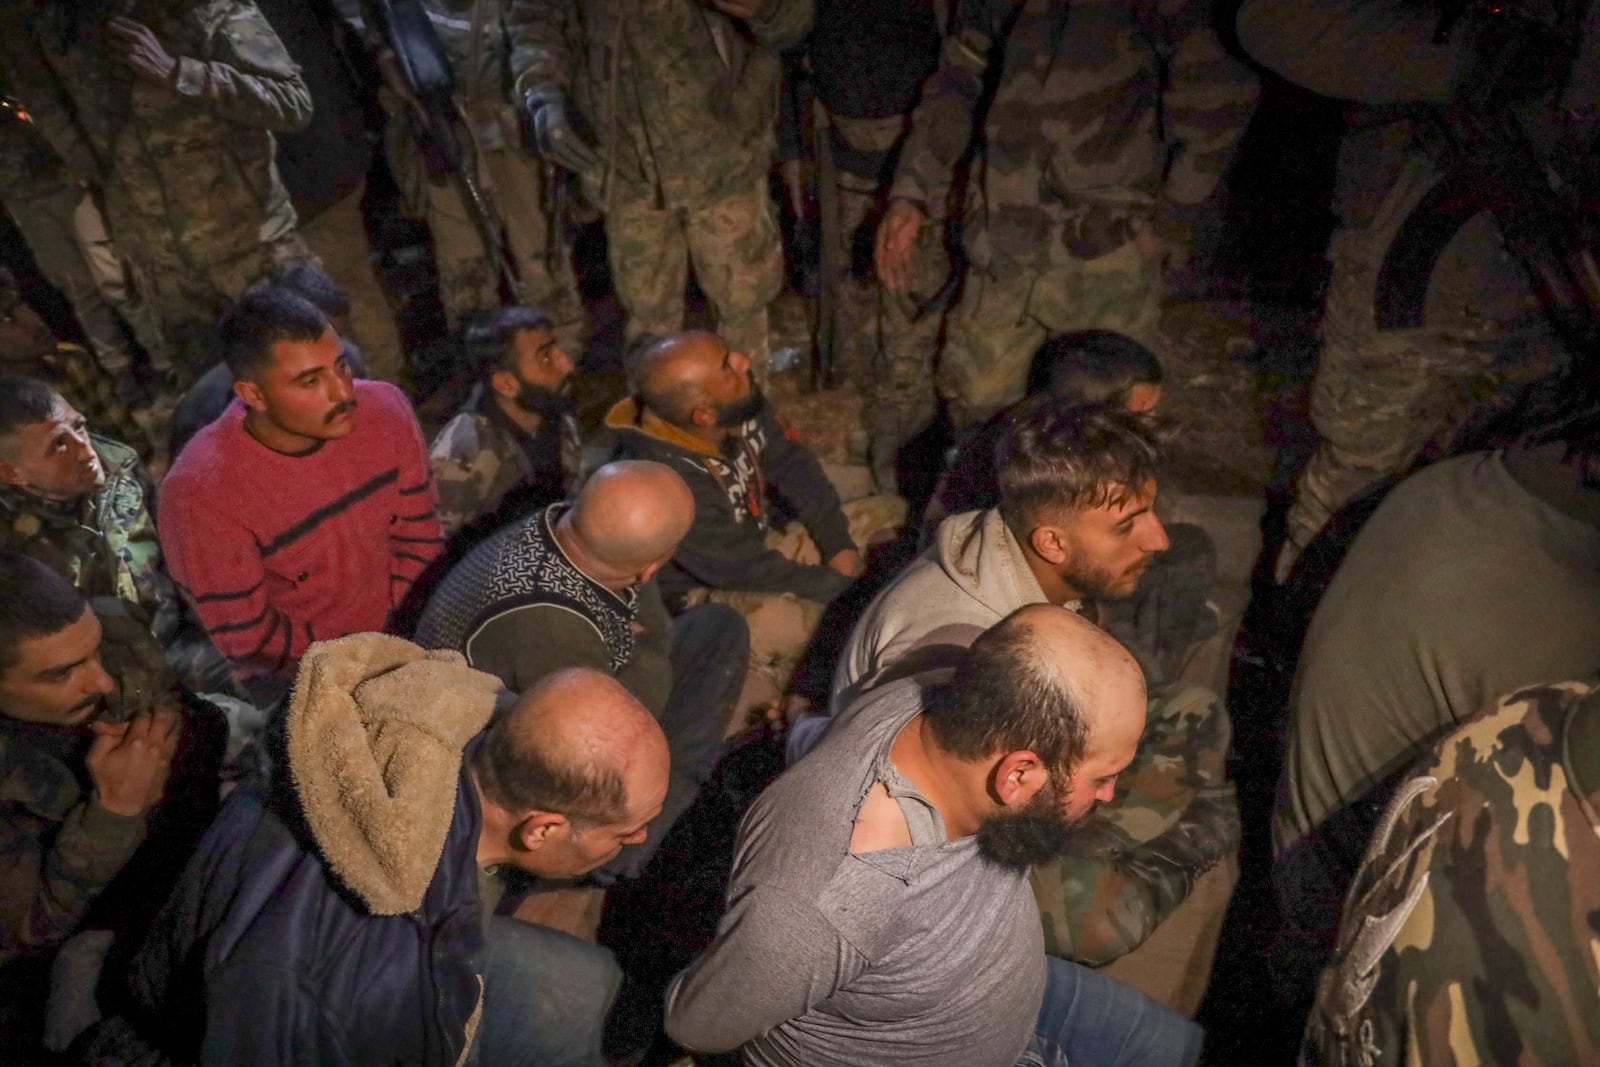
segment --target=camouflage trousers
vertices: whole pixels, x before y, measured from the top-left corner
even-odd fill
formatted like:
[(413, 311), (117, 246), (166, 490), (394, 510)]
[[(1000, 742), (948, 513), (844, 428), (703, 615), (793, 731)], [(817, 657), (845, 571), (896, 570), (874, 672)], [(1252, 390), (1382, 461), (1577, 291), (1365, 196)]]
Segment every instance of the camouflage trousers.
[(958, 427), (976, 426), (1023, 397), (1034, 352), (1049, 335), (1094, 328), (1120, 331), (1160, 351), (1161, 266), (1143, 258), (1132, 242), (1105, 255), (999, 281), (976, 268), (968, 272), (960, 300), (952, 312), (934, 383)]
[[(863, 418), (876, 480), (884, 491), (893, 490), (893, 452), (900, 444), (931, 422), (937, 408), (930, 380), (943, 316), (918, 309), (944, 285), (952, 266), (943, 242), (944, 220), (930, 220), (919, 235), (911, 263), (912, 282), (908, 294), (893, 294), (875, 278), (872, 262), (873, 235), (882, 210), (883, 191), (877, 182), (842, 170), (835, 173), (838, 219), (830, 234), (835, 246), (828, 251), (840, 268), (833, 291), (832, 344), (836, 365), (845, 371), (849, 384), (863, 397)], [(832, 125), (849, 145), (866, 153), (890, 150), (903, 134), (904, 120), (864, 120), (831, 115)]]
[[(753, 707), (772, 705), (784, 695), (827, 605), (789, 593), (772, 593), (717, 589), (693, 590), (686, 601), (691, 605), (709, 602), (728, 604), (745, 618), (750, 636), (750, 667), (735, 713), (741, 717)], [(899, 532), (907, 518), (907, 503), (902, 497), (878, 494), (842, 504), (852, 541), (863, 552), (871, 545), (884, 543)], [(769, 531), (766, 544), (792, 560), (813, 565), (823, 562), (816, 544), (801, 524), (795, 521), (783, 529)]]
[(350, 302), (349, 328), (352, 340), (359, 346), (366, 361), (368, 376), (393, 383), (402, 383), (406, 370), (405, 355), (392, 303), (378, 275), (361, 205), (364, 185), (310, 219), (302, 220), (298, 233), (324, 271), (345, 290)]
[[(542, 166), (519, 147), (514, 116), (480, 115), (476, 144), (477, 182), (502, 228), (502, 235), (519, 274), (522, 302), (544, 311), (555, 322), (557, 335), (571, 353), (582, 353), (584, 340), (584, 314), (569, 250), (555, 232), (546, 208), (546, 181)], [(451, 177), (429, 174), (405, 114), (392, 116), (386, 135), (387, 154), (408, 211), (425, 221), (432, 235), (441, 300), (452, 327), (473, 311), (500, 305), (498, 268), (491, 260), (458, 183)]]
[(662, 208), (644, 196), (615, 194), (605, 221), (611, 276), (619, 299), (628, 316), (627, 335), (630, 340), (641, 335), (669, 333), (683, 329), (685, 288), (690, 264), (715, 313), (718, 332), (730, 349), (748, 354), (757, 380), (764, 380), (769, 349), (768, 306), (779, 293), (783, 279), (783, 257), (775, 209), (763, 179), (748, 191), (690, 207)]
[(1431, 439), (1458, 426), (1476, 401), (1493, 393), (1502, 382), (1495, 355), (1509, 324), (1528, 307), (1528, 287), (1520, 266), (1510, 256), (1489, 216), (1481, 215), (1462, 229), (1441, 254), (1426, 299), (1426, 328), (1379, 331), (1374, 317), (1378, 272), (1400, 226), (1438, 177), (1423, 161), (1415, 160), (1405, 168), (1369, 227), (1336, 233), (1328, 249), (1332, 272), (1322, 323), (1322, 345), (1311, 394), (1310, 419), (1321, 440), (1300, 476), (1287, 518), (1287, 543), (1276, 561), (1280, 580), (1286, 578), (1294, 560), (1342, 506), (1385, 477), (1401, 471)]
[(121, 372), (130, 366), (132, 355), (118, 317), (124, 321), (158, 368), (168, 362), (159, 326), (153, 314), (129, 287), (123, 264), (107, 234), (104, 221), (91, 195), (76, 185), (64, 185), (50, 194), (10, 204), (10, 214), (45, 278), (67, 298), (100, 366), (108, 372)]
[[(1132, 764), (1118, 779), (1115, 800), (1098, 808), (1088, 821), (1076, 830), (1072, 852), (1058, 862), (1033, 869), (1032, 884), (1043, 922), (1047, 952), (1098, 967), (1133, 952), (1182, 906), (1209, 870), (1234, 859), (1241, 835), (1234, 787), (1225, 774), (1231, 730), (1228, 714), (1215, 694), (1186, 682), (1176, 682), (1150, 692), (1146, 727)], [(1212, 948), (1227, 897), (1209, 899)]]

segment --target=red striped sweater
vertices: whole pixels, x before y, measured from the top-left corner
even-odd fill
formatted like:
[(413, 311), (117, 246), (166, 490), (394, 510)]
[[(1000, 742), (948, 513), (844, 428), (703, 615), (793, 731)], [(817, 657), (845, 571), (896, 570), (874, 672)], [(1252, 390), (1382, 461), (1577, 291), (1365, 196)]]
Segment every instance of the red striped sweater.
[(238, 400), (188, 444), (161, 486), (157, 521), (168, 570), (240, 678), (269, 673), (291, 677), (299, 657), (313, 641), (383, 629), (389, 612), (443, 545), (426, 445), (412, 409), (401, 391), (384, 382), (355, 381), (355, 430), (307, 454), (289, 456), (260, 445), (243, 427), (245, 408)]

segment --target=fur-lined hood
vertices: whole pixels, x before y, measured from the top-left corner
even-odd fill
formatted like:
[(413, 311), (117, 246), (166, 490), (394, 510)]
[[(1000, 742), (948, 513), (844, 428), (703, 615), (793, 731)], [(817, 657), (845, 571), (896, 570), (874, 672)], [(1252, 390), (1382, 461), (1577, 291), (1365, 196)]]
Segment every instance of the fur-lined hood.
[(487, 725), (502, 687), (494, 676), (469, 668), (459, 652), (425, 650), (398, 637), (368, 632), (312, 645), (302, 660), (285, 722), (288, 766), (300, 807), (319, 850), (331, 871), (377, 915), (401, 914), (418, 908), (438, 864), (455, 806), (463, 746)]

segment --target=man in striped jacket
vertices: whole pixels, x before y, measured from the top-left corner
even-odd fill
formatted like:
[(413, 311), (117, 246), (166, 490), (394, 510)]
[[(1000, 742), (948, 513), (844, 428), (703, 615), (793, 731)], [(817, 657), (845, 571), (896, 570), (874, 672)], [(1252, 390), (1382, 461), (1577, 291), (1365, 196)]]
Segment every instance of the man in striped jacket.
[(317, 308), (295, 295), (266, 288), (243, 297), (221, 322), (222, 352), (236, 378), (236, 401), (184, 449), (162, 488), (157, 524), (172, 576), (241, 680), (270, 676), (291, 680), (299, 656), (315, 641), (384, 628), (387, 616), (443, 545), (425, 441), (409, 403), (396, 387), (377, 381), (353, 381), (337, 335)]

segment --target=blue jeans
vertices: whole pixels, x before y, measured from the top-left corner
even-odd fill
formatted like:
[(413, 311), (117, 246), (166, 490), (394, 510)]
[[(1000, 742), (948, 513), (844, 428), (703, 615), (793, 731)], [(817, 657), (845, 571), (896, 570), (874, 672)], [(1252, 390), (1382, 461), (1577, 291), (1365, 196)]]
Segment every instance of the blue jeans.
[(621, 981), (621, 972), (608, 950), (562, 932), (504, 916), (494, 916), (487, 920), (483, 966), (483, 1007), (471, 1062), (482, 1067), (605, 1067), (600, 1041), (604, 1023)]
[(1196, 1024), (1125, 983), (1078, 964), (1052, 957), (1047, 959), (1047, 982), (1033, 1038), (1015, 1067), (1193, 1067), (1202, 1050), (1203, 1030)]

